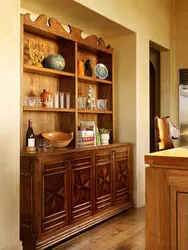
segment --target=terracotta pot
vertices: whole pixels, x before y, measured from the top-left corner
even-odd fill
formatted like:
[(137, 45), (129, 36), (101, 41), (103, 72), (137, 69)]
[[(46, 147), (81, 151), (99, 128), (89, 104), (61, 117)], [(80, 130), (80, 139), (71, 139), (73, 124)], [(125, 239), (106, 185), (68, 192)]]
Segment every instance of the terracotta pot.
[(40, 96), (41, 98), (42, 106), (45, 107), (52, 107), (52, 93), (49, 92), (48, 89), (43, 89), (43, 91)]

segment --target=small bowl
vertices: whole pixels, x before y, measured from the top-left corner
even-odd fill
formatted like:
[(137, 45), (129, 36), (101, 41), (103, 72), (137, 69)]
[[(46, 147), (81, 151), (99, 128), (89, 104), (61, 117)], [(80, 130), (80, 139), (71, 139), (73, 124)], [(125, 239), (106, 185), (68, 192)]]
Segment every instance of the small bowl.
[(73, 133), (72, 131), (69, 135), (69, 133), (59, 132), (52, 132), (48, 133), (42, 133), (42, 136), (46, 139), (50, 141), (54, 147), (58, 148), (65, 147), (72, 141), (73, 137)]

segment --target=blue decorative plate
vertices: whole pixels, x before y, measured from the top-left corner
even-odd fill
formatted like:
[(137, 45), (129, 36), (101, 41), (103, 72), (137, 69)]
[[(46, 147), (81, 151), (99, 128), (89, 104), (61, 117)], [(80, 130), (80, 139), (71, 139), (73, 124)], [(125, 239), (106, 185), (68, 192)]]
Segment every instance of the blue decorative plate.
[(97, 64), (95, 68), (95, 72), (96, 76), (100, 79), (106, 79), (108, 75), (108, 70), (106, 66), (104, 64), (100, 63), (98, 64)]

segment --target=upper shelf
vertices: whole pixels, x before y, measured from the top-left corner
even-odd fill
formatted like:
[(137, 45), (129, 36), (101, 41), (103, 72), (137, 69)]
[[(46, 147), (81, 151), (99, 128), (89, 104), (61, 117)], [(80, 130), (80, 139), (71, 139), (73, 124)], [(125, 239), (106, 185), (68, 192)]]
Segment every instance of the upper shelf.
[(78, 79), (88, 82), (94, 83), (105, 84), (112, 84), (112, 81), (99, 79), (95, 77), (82, 76), (78, 76)]
[(75, 75), (76, 74), (67, 72), (55, 70), (47, 68), (41, 68), (37, 67), (24, 64), (24, 72), (31, 73), (39, 74), (47, 76), (53, 76), (57, 77), (62, 76), (75, 77)]

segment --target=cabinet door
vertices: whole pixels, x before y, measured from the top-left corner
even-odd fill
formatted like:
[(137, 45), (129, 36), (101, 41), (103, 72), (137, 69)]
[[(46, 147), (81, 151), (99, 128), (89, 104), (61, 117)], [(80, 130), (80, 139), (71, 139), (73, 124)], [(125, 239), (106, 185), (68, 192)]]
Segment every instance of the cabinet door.
[(54, 230), (61, 227), (65, 226), (68, 222), (68, 214), (67, 199), (68, 195), (67, 184), (67, 167), (64, 161), (60, 161), (55, 162), (52, 162), (43, 164), (43, 200), (42, 202), (43, 212), (42, 231), (44, 232)]
[(187, 250), (188, 248), (188, 239), (187, 235), (188, 229), (188, 171), (176, 171), (170, 170), (169, 176), (170, 188), (170, 208), (171, 206), (170, 215), (170, 219), (171, 245), (170, 249), (173, 250)]
[(72, 192), (71, 190), (72, 196), (72, 216), (71, 220), (80, 219), (84, 218), (87, 216), (91, 215), (93, 210), (93, 201), (94, 203), (93, 194), (93, 172), (92, 172), (94, 168), (93, 163), (93, 153), (87, 152), (84, 152), (75, 154), (71, 155), (72, 161), (71, 159), (72, 175), (71, 186)]
[(96, 152), (95, 159), (96, 169), (95, 167), (96, 175), (96, 210), (104, 209), (107, 207), (112, 205), (112, 156), (111, 149), (109, 150), (102, 150), (98, 152)]
[(119, 147), (121, 148), (116, 148), (114, 153), (115, 155), (115, 201), (116, 203), (127, 200), (128, 198), (128, 170), (129, 166), (128, 155), (128, 147)]

